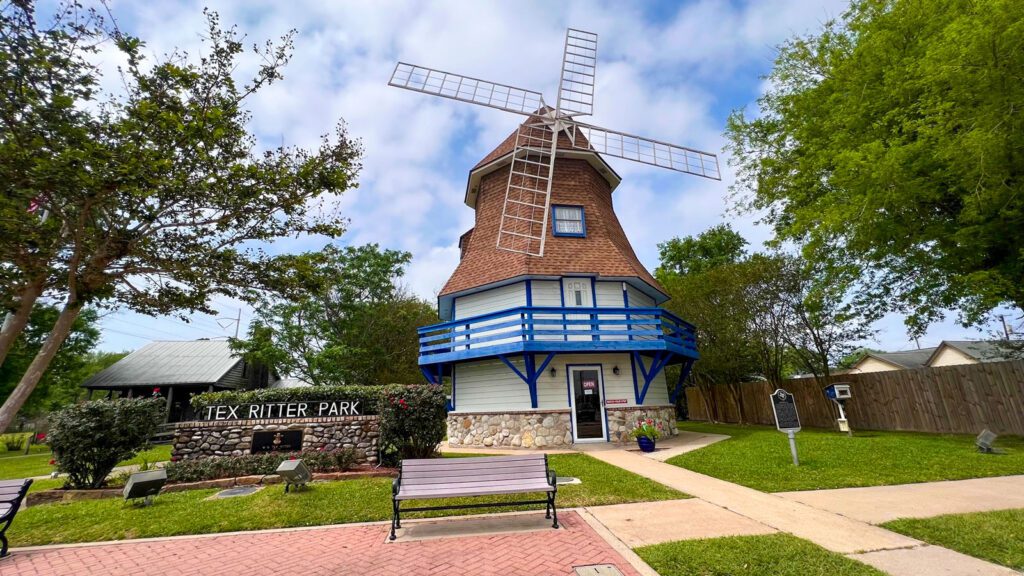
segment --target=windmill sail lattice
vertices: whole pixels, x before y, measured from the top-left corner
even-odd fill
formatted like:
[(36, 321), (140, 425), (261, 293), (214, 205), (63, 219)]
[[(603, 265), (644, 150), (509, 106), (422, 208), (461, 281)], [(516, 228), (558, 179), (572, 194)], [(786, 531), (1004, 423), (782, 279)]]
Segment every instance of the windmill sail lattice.
[(555, 143), (554, 132), (545, 120), (537, 115), (521, 125), (518, 130), (499, 229), (497, 247), (509, 251), (539, 256), (543, 254), (549, 208), (555, 153)]
[(597, 56), (597, 35), (589, 32), (568, 29), (566, 39), (556, 108), (559, 112), (570, 115), (584, 114), (589, 115), (593, 113), (594, 88)]
[(545, 106), (542, 93), (401, 62), (397, 64), (389, 82), (392, 86), (521, 114), (530, 117), (517, 131), (497, 241), (497, 248), (535, 256), (543, 256), (549, 211), (558, 136), (564, 132), (574, 148), (635, 161), (672, 170), (718, 180), (720, 176), (717, 158), (714, 154), (578, 122), (576, 116), (593, 114), (598, 36), (592, 33), (569, 28), (566, 35), (560, 79), (555, 109)]

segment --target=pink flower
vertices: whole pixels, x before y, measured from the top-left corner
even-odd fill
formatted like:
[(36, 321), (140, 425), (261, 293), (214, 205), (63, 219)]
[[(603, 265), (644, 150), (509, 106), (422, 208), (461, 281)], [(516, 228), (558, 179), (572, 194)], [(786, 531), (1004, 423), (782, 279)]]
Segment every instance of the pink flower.
[(44, 433), (38, 433), (35, 438), (37, 442), (43, 442), (46, 438), (46, 434)]

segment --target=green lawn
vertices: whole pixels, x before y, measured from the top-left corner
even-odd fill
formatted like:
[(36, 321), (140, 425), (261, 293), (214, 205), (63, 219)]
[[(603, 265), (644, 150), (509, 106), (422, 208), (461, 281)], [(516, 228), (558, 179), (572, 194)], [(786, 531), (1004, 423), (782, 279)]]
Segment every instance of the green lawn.
[(956, 550), (965, 554), (1000, 564), (1024, 572), (1024, 509), (1014, 510), (948, 515), (924, 519), (901, 519), (882, 524), (886, 528), (937, 545)]
[[(49, 475), (54, 468), (49, 463), (53, 456), (48, 452), (26, 455), (8, 453), (0, 455), (0, 480), (41, 476)], [(159, 445), (140, 453), (133, 458), (120, 463), (119, 465), (141, 464), (144, 457), (150, 464), (161, 461), (170, 460), (171, 445)]]
[(1008, 453), (1002, 455), (988, 455), (977, 452), (973, 436), (894, 432), (855, 431), (853, 438), (836, 432), (806, 429), (796, 435), (800, 466), (793, 467), (786, 436), (770, 427), (760, 426), (716, 425), (681, 422), (679, 428), (686, 431), (726, 434), (732, 438), (693, 452), (670, 458), (668, 463), (760, 490), (771, 492), (898, 484), (1018, 474), (1024, 474), (1024, 438), (1003, 436), (995, 443)]
[[(13, 546), (20, 546), (134, 538), (385, 520), (391, 517), (391, 478), (373, 478), (314, 484), (310, 489), (285, 495), (280, 485), (269, 486), (253, 496), (216, 500), (205, 500), (217, 490), (189, 491), (159, 495), (149, 508), (131, 506), (116, 498), (41, 505), (21, 511), (8, 534)], [(580, 478), (583, 484), (559, 486), (557, 499), (558, 508), (685, 498), (684, 494), (581, 454), (550, 455), (550, 466), (560, 475)], [(468, 509), (411, 514), (407, 517), (438, 516), (478, 513), (482, 510)], [(441, 501), (421, 501), (415, 505), (455, 504), (460, 499), (448, 499)], [(499, 501), (522, 499), (520, 495), (493, 499)], [(487, 501), (480, 499), (465, 499), (465, 503)]]
[(671, 542), (638, 548), (634, 551), (662, 576), (758, 576), (762, 575), (783, 576), (880, 576), (884, 574), (871, 567), (820, 547), (814, 544), (787, 534), (733, 537)]

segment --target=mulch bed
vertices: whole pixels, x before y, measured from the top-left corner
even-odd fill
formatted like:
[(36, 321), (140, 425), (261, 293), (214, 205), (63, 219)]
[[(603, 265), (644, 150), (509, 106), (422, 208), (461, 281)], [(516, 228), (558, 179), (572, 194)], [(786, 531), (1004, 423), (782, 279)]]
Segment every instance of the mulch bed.
[[(29, 493), (26, 497), (25, 506), (32, 506), (49, 503), (101, 498), (122, 497), (123, 488), (100, 488), (98, 489), (55, 489)], [(282, 484), (282, 478), (274, 473), (267, 475), (255, 475), (182, 483), (167, 483), (160, 492), (164, 493), (214, 488), (223, 489), (239, 486)], [(366, 466), (343, 472), (312, 473), (313, 481), (333, 481), (381, 477), (395, 477), (398, 473), (398, 469), (383, 467), (377, 468)]]

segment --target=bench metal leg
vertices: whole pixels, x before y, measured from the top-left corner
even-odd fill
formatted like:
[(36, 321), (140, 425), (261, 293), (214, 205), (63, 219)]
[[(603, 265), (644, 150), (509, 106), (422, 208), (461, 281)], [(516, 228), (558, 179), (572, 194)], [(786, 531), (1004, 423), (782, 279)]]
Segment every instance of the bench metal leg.
[(8, 541), (4, 532), (0, 532), (0, 558), (5, 558), (8, 554)]
[(555, 494), (551, 493), (549, 496), (549, 500), (550, 506), (553, 516), (553, 522), (552, 527), (556, 529), (560, 527), (559, 526), (557, 516), (557, 510), (555, 502)]
[(393, 541), (396, 539), (396, 529), (401, 527), (400, 524), (400, 505), (399, 501), (393, 499), (393, 515), (390, 534), (389, 539)]

